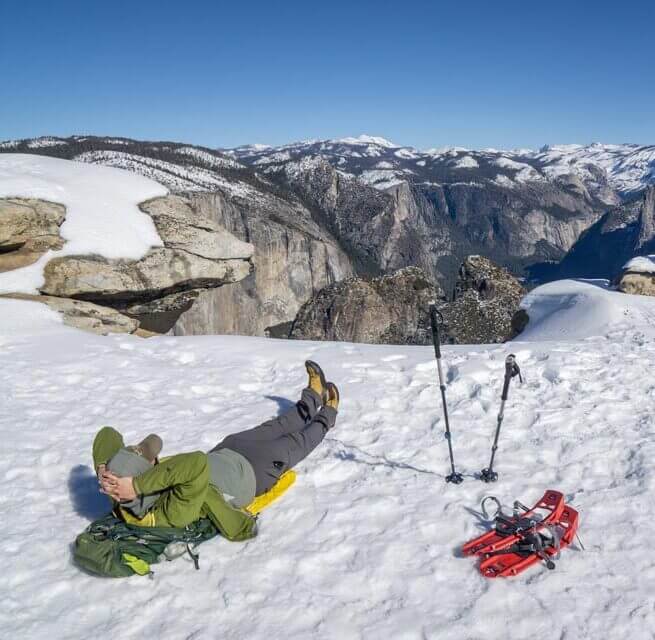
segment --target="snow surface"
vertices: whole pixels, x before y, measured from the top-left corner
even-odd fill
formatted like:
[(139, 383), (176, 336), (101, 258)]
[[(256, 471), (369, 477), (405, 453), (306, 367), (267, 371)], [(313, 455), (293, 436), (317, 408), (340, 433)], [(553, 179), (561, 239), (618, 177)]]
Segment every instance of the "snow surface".
[(400, 146), (382, 137), (363, 134), (357, 137), (347, 137), (335, 140), (329, 140), (326, 142), (354, 145), (367, 145), (371, 144), (389, 148), (398, 148)]
[(584, 178), (589, 178), (588, 165), (594, 165), (604, 170), (612, 187), (623, 193), (630, 193), (642, 189), (649, 184), (655, 182), (655, 146), (627, 144), (620, 145), (595, 143), (590, 145), (560, 145), (548, 146), (532, 155), (536, 159), (546, 163), (544, 169), (551, 177), (567, 173), (575, 173)]
[(639, 256), (632, 259), (624, 265), (623, 270), (628, 270), (633, 272), (650, 273), (655, 273), (655, 255), (651, 255), (647, 256)]
[(456, 162), (452, 163), (455, 168), (475, 168), (479, 167), (478, 162), (471, 156), (466, 156), (459, 158)]
[(526, 310), (530, 318), (527, 328), (518, 339), (543, 341), (558, 340), (583, 340), (592, 337), (604, 336), (632, 325), (647, 328), (655, 335), (655, 298), (644, 296), (625, 294), (612, 289), (607, 280), (562, 280), (540, 286), (530, 292), (521, 302), (521, 307)]
[(246, 183), (236, 180), (224, 178), (213, 169), (228, 168), (238, 168), (240, 165), (198, 150), (189, 149), (198, 153), (189, 154), (182, 148), (170, 150), (180, 155), (192, 155), (203, 162), (211, 164), (213, 168), (207, 168), (183, 165), (129, 153), (114, 151), (89, 151), (76, 156), (75, 160), (87, 163), (115, 167), (139, 174), (144, 177), (158, 182), (172, 191), (208, 191), (221, 189), (231, 196), (246, 198), (251, 197), (256, 197), (257, 191)]
[(138, 203), (167, 194), (167, 190), (158, 183), (126, 171), (37, 155), (21, 154), (0, 154), (0, 197), (36, 198), (62, 204), (66, 206), (66, 218), (60, 229), (61, 236), (67, 241), (61, 251), (47, 253), (36, 263), (28, 267), (0, 274), (0, 293), (13, 292), (35, 293), (43, 283), (43, 267), (51, 258), (68, 255), (95, 254), (111, 259), (141, 259), (152, 246), (161, 246), (162, 242), (150, 217), (138, 209)]
[[(5, 638), (208, 638), (423, 638), (443, 640), (553, 638), (647, 640), (655, 627), (655, 561), (648, 551), (655, 534), (655, 382), (655, 325), (645, 312), (655, 300), (615, 294), (593, 283), (563, 282), (536, 289), (528, 306), (536, 324), (520, 341), (504, 345), (443, 347), (456, 462), (467, 478), (459, 487), (443, 483), (448, 466), (433, 348), (285, 341), (227, 336), (139, 338), (131, 336), (101, 337), (74, 331), (53, 320), (47, 335), (34, 335), (38, 322), (48, 322), (40, 304), (0, 300), (0, 432), (4, 446), (0, 464), (0, 500), (3, 518), (0, 622)], [(108, 510), (91, 471), (91, 442), (97, 428), (110, 423), (134, 443), (153, 430), (163, 435), (165, 454), (210, 448), (225, 435), (249, 427), (291, 406), (305, 383), (304, 358), (316, 359), (342, 390), (342, 406), (336, 426), (323, 443), (299, 468), (297, 485), (261, 515), (259, 537), (241, 544), (217, 538), (200, 546), (200, 572), (184, 559), (155, 566), (155, 579), (102, 580), (84, 574), (71, 564), (69, 545), (86, 524)], [(515, 579), (491, 581), (480, 576), (472, 559), (458, 557), (457, 548), (486, 528), (479, 516), (480, 499), (492, 493), (508, 505), (516, 498), (530, 505), (548, 488), (560, 489), (580, 512), (584, 553), (577, 544), (563, 552), (555, 572), (538, 565)], [(497, 459), (500, 482), (488, 487), (471, 476), (487, 463), (498, 410), (505, 356), (515, 352), (525, 382), (511, 384)], [(560, 312), (574, 328), (552, 342), (549, 336)], [(605, 315), (605, 327), (592, 324), (594, 312)], [(629, 313), (613, 314), (612, 305)]]

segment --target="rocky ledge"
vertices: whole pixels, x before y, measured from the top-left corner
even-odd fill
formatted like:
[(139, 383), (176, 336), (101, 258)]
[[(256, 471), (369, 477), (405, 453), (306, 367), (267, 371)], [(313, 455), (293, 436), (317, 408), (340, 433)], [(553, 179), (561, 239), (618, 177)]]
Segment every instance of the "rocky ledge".
[(164, 333), (172, 327), (181, 313), (189, 309), (201, 291), (240, 281), (252, 272), (253, 245), (238, 239), (217, 223), (201, 214), (188, 199), (178, 196), (166, 196), (142, 203), (139, 208), (152, 217), (164, 246), (151, 248), (141, 260), (114, 260), (95, 255), (56, 256), (56, 251), (64, 246), (65, 241), (58, 232), (65, 219), (64, 206), (38, 200), (0, 199), (0, 271), (7, 271), (31, 264), (51, 248), (55, 252), (44, 268), (44, 283), (39, 289), (40, 296), (30, 297), (57, 309), (70, 324), (101, 333), (114, 332), (135, 332), (138, 328)]
[(444, 318), (442, 341), (455, 344), (495, 343), (505, 341), (520, 332), (522, 324), (518, 307), (525, 290), (513, 276), (487, 259), (479, 256), (468, 256), (461, 265), (452, 301), (448, 301), (439, 286), (420, 269), (413, 267), (402, 269), (390, 275), (374, 278), (350, 278), (322, 289), (300, 309), (292, 326), (289, 336), (296, 339), (331, 340), (391, 344), (428, 344), (432, 340), (429, 318), (429, 303), (435, 301)]

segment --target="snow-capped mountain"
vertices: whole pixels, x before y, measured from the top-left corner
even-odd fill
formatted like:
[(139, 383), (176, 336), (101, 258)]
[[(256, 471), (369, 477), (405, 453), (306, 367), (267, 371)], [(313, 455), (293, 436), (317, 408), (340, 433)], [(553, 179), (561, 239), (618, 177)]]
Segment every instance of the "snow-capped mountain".
[(616, 203), (616, 194), (625, 195), (638, 191), (655, 182), (655, 145), (612, 145), (606, 144), (545, 146), (539, 150), (522, 149), (505, 151), (493, 149), (473, 150), (460, 147), (448, 147), (421, 151), (408, 146), (401, 146), (382, 138), (371, 136), (361, 136), (357, 138), (299, 142), (277, 147), (262, 145), (251, 145), (224, 151), (244, 163), (252, 165), (263, 171), (268, 171), (283, 163), (297, 161), (308, 156), (321, 156), (342, 172), (351, 175), (380, 189), (384, 189), (404, 181), (416, 184), (466, 182), (491, 182), (506, 188), (533, 182), (563, 182), (571, 184), (571, 176), (581, 180), (593, 196), (609, 204)]
[[(254, 231), (247, 228), (256, 216), (262, 224), (260, 251), (267, 256), (271, 250), (264, 227), (282, 223), (288, 235), (297, 227), (294, 219), (320, 230), (321, 238), (332, 238), (349, 258), (355, 273), (383, 273), (414, 265), (437, 277), (448, 291), (463, 257), (469, 254), (481, 254), (521, 275), (530, 264), (560, 260), (588, 227), (597, 221), (610, 209), (630, 200), (655, 179), (655, 146), (623, 145), (569, 145), (507, 151), (492, 149), (474, 150), (456, 147), (419, 150), (373, 136), (304, 141), (276, 147), (256, 143), (232, 149), (213, 149), (176, 142), (146, 142), (117, 137), (76, 136), (69, 138), (46, 137), (0, 143), (0, 152), (35, 153), (122, 168), (158, 181), (173, 192), (221, 194), (230, 206), (212, 204), (214, 216), (247, 242)], [(274, 293), (265, 306), (281, 319), (289, 315)], [(325, 273), (347, 273), (349, 268), (340, 257), (338, 268), (326, 263)], [(314, 230), (305, 239), (317, 237)], [(311, 274), (301, 276), (311, 282)]]

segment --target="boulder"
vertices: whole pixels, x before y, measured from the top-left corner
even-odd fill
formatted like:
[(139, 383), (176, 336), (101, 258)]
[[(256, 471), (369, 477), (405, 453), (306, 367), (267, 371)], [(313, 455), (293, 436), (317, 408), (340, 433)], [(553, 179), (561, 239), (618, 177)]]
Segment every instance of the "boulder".
[(180, 196), (170, 196), (162, 198), (157, 198), (141, 204), (140, 209), (151, 216), (165, 247), (187, 252), (211, 260), (241, 259), (248, 260), (253, 256), (254, 248), (252, 244), (240, 240), (214, 221), (192, 207), (190, 201)]
[(431, 340), (429, 313), (429, 303), (443, 297), (441, 290), (423, 271), (415, 267), (407, 267), (389, 275), (373, 278), (349, 278), (324, 288), (300, 309), (290, 331), (290, 338), (317, 340), (329, 340), (389, 344), (428, 344)]
[(139, 322), (135, 319), (126, 316), (113, 309), (84, 301), (48, 296), (21, 294), (7, 294), (0, 297), (28, 300), (45, 304), (62, 315), (64, 324), (73, 327), (97, 334), (104, 335), (111, 333), (135, 333), (139, 328)]
[(110, 260), (95, 256), (72, 256), (50, 260), (44, 269), (45, 283), (41, 289), (42, 294), (62, 297), (71, 297), (110, 304), (153, 300), (181, 290), (219, 286), (240, 280), (250, 274), (252, 264), (244, 259), (210, 260), (189, 252), (165, 247), (152, 250), (140, 261)]
[(21, 268), (37, 261), (40, 256), (50, 249), (61, 249), (64, 243), (60, 235), (60, 227), (65, 219), (65, 209), (62, 205), (35, 199), (5, 198), (0, 200), (0, 272)]
[[(203, 290), (215, 288), (245, 279), (252, 271), (253, 244), (238, 239), (222, 225), (191, 207), (189, 200), (180, 196), (168, 196), (141, 203), (140, 208), (152, 217), (164, 246), (154, 247), (140, 260), (115, 260), (96, 255), (53, 255), (44, 268), (44, 282), (39, 291), (41, 301), (54, 307), (56, 297), (65, 300), (58, 308), (74, 324), (100, 333), (112, 330), (133, 332), (142, 324), (142, 331), (168, 332), (182, 313), (188, 311)], [(17, 269), (31, 264), (47, 251), (61, 249), (65, 244), (58, 231), (65, 218), (65, 208), (61, 205), (33, 199), (0, 199), (0, 271)], [(73, 304), (72, 299), (105, 306), (101, 313), (100, 307)]]
[[(44, 295), (80, 299), (112, 306), (131, 315), (153, 317), (160, 313), (170, 318), (171, 312), (179, 314), (188, 309), (199, 293), (187, 294), (191, 290), (212, 288), (239, 281), (249, 275), (252, 269), (251, 258), (255, 249), (251, 244), (238, 239), (219, 224), (199, 214), (189, 206), (188, 200), (179, 196), (167, 196), (142, 203), (141, 208), (152, 217), (165, 247), (152, 248), (141, 260), (115, 260), (93, 255), (66, 256), (50, 260), (44, 270), (45, 283), (39, 291)], [(163, 324), (171, 324), (165, 318)]]
[(617, 288), (624, 293), (636, 295), (640, 295), (655, 296), (655, 256), (640, 256), (632, 259), (624, 266), (622, 274), (618, 278)]
[(513, 324), (512, 320), (519, 309), (519, 304), (526, 291), (516, 278), (507, 271), (481, 256), (473, 255), (466, 258), (460, 267), (452, 302), (445, 304), (441, 308), (445, 323), (445, 333), (450, 341), (456, 344), (481, 344), (503, 342), (517, 334), (524, 324), (524, 319), (518, 317)]

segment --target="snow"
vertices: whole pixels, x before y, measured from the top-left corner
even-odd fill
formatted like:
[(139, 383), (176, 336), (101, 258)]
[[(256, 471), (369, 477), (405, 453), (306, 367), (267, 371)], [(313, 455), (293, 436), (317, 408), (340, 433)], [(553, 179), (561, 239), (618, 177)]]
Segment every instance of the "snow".
[(610, 186), (624, 193), (631, 193), (641, 189), (655, 181), (655, 145), (650, 146), (627, 144), (620, 145), (595, 143), (590, 145), (562, 145), (548, 146), (533, 154), (534, 158), (544, 163), (544, 171), (553, 176), (574, 172), (584, 178), (589, 178), (588, 165), (596, 166), (606, 172)]
[(648, 256), (641, 256), (633, 258), (624, 265), (623, 270), (634, 272), (647, 273), (655, 273), (655, 255), (650, 255)]
[(394, 152), (394, 156), (404, 159), (416, 159), (419, 157), (415, 152), (408, 148), (402, 148)]
[(203, 150), (192, 147), (180, 147), (180, 148), (171, 149), (178, 154), (191, 157), (215, 168), (228, 168), (233, 169), (242, 168), (245, 166), (233, 160), (220, 157)]
[(513, 188), (516, 186), (513, 180), (507, 176), (502, 174), (497, 174), (493, 180), (497, 185), (508, 188)]
[(39, 148), (43, 148), (66, 145), (69, 144), (64, 140), (51, 137), (41, 137), (30, 140), (27, 144), (28, 147), (34, 149)]
[(388, 148), (397, 148), (400, 146), (382, 137), (366, 135), (362, 135), (355, 137), (349, 137), (328, 141), (329, 142), (353, 145), (367, 145), (372, 144)]
[[(431, 148), (421, 152), (409, 146), (401, 146), (384, 139), (367, 135), (320, 142), (320, 152), (337, 162), (337, 157), (361, 158), (381, 156), (382, 162), (389, 158), (416, 162), (418, 164), (427, 160), (452, 160), (454, 169), (474, 169), (480, 166), (480, 159), (505, 169), (515, 170), (516, 174), (512, 176), (514, 189), (520, 183), (557, 180), (563, 175), (574, 174), (582, 179), (595, 197), (609, 205), (616, 204), (616, 196), (608, 187), (622, 194), (631, 194), (655, 183), (655, 145), (616, 144), (564, 145), (545, 146), (537, 151), (528, 149), (502, 150), (491, 148), (476, 151), (461, 147), (451, 147)], [(305, 141), (279, 147), (264, 148), (254, 153), (248, 146), (235, 149), (237, 157), (256, 157), (254, 164), (264, 164), (283, 161), (291, 149), (296, 154), (315, 154), (317, 141)]]
[(60, 333), (78, 333), (63, 325), (63, 319), (60, 314), (41, 303), (27, 301), (4, 299), (0, 298), (0, 349), (4, 346), (6, 340), (11, 338), (31, 336), (41, 336)]
[(365, 171), (360, 174), (359, 178), (363, 183), (368, 184), (380, 190), (384, 190), (401, 183), (405, 181), (404, 175), (410, 171), (402, 170), (374, 169)]
[[(181, 165), (152, 158), (124, 152), (110, 151), (89, 151), (76, 156), (77, 161), (94, 164), (98, 164), (120, 168), (135, 173), (151, 180), (155, 180), (172, 191), (213, 191), (219, 189), (234, 197), (254, 199), (261, 195), (258, 191), (246, 183), (238, 180), (224, 178), (214, 170), (226, 167), (230, 168), (229, 161), (206, 154), (217, 162), (211, 162), (215, 169), (208, 169), (196, 166)], [(188, 155), (184, 151), (174, 150), (182, 155)], [(234, 167), (241, 166), (234, 162)], [(199, 154), (197, 158), (202, 159)], [(208, 158), (205, 162), (210, 162)]]
[(36, 155), (22, 154), (1, 154), (0, 159), (0, 197), (37, 198), (66, 205), (66, 218), (60, 229), (61, 236), (67, 241), (61, 251), (47, 253), (33, 266), (0, 274), (0, 292), (17, 291), (34, 294), (43, 283), (43, 268), (50, 258), (70, 255), (95, 254), (111, 259), (141, 259), (152, 246), (161, 246), (162, 242), (150, 217), (138, 209), (138, 203), (154, 197), (166, 195), (167, 190), (158, 183), (126, 171)]
[(459, 158), (453, 163), (453, 167), (458, 169), (467, 168), (475, 168), (479, 167), (478, 162), (471, 156), (466, 155), (461, 158)]
[(638, 326), (651, 337), (655, 338), (655, 297), (629, 295), (611, 289), (608, 282), (604, 280), (565, 280), (549, 283), (536, 288), (523, 299), (521, 305), (528, 313), (530, 319), (527, 329), (520, 335), (519, 340), (541, 341), (562, 340), (582, 340), (607, 335), (629, 326)]
[[(0, 300), (0, 432), (4, 445), (0, 468), (3, 532), (0, 541), (4, 577), (0, 587), (3, 635), (33, 640), (106, 636), (128, 639), (149, 636), (208, 638), (214, 637), (303, 639), (308, 638), (507, 638), (648, 639), (655, 625), (653, 560), (648, 552), (655, 532), (655, 396), (652, 373), (655, 356), (651, 300), (615, 293), (597, 283), (559, 282), (534, 290), (528, 303), (536, 326), (518, 341), (504, 345), (443, 347), (443, 357), (456, 461), (466, 480), (458, 486), (444, 484), (448, 465), (433, 348), (273, 340), (227, 336), (139, 338), (131, 336), (99, 337), (67, 329), (38, 304)], [(70, 561), (69, 545), (89, 521), (104, 514), (108, 506), (97, 490), (90, 462), (90, 444), (99, 426), (113, 424), (133, 443), (153, 430), (164, 437), (164, 454), (210, 448), (226, 434), (250, 427), (291, 405), (307, 380), (301, 363), (308, 357), (318, 361), (341, 389), (342, 403), (337, 425), (317, 450), (298, 467), (299, 479), (290, 491), (261, 515), (259, 537), (241, 544), (215, 538), (200, 547), (200, 572), (184, 559), (156, 565), (154, 579), (101, 580), (82, 573)], [(476, 515), (482, 498), (493, 493), (507, 506), (515, 499), (531, 505), (548, 488), (561, 490), (581, 515), (580, 535), (587, 551), (576, 545), (564, 551), (553, 572), (540, 565), (513, 579), (490, 581), (480, 576), (472, 559), (458, 557), (457, 548), (485, 528)], [(500, 481), (488, 487), (471, 476), (487, 463), (498, 410), (505, 356), (515, 352), (525, 383), (512, 382), (496, 460)], [(548, 337), (559, 323), (558, 339)]]
[(260, 165), (269, 164), (276, 162), (285, 162), (291, 160), (291, 154), (287, 151), (281, 152), (274, 153), (268, 156), (263, 156), (252, 164), (256, 165)]

